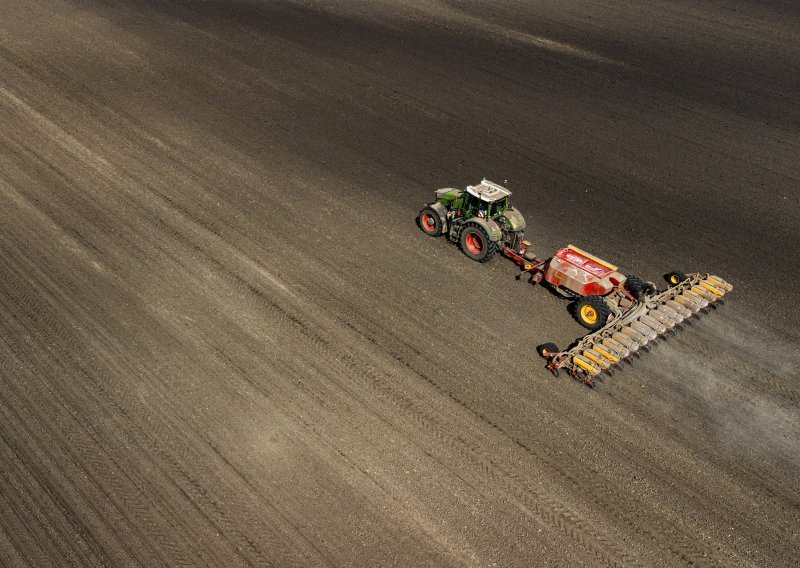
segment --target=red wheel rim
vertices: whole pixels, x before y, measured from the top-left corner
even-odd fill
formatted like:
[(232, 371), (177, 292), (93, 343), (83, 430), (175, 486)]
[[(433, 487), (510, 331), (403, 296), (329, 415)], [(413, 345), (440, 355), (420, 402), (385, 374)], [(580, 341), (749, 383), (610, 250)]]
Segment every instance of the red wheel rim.
[(471, 253), (476, 255), (481, 253), (483, 249), (483, 240), (475, 233), (468, 233), (465, 239), (465, 243), (467, 250)]
[(433, 232), (435, 229), (435, 221), (432, 215), (428, 213), (422, 215), (422, 224), (426, 231)]

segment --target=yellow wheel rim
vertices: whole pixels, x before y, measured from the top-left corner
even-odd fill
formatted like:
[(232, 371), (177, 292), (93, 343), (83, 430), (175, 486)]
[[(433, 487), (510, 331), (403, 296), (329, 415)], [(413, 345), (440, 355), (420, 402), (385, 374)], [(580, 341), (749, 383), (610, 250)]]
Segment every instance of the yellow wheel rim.
[(549, 355), (549, 350), (547, 348), (543, 348), (541, 349), (541, 353), (544, 357), (545, 356)]
[(589, 324), (593, 324), (597, 323), (598, 319), (598, 312), (593, 306), (589, 305), (585, 305), (581, 307), (580, 313), (581, 317), (585, 322)]
[(674, 284), (678, 284), (680, 282), (679, 278), (675, 275), (673, 275), (670, 277), (670, 281), (674, 286)]

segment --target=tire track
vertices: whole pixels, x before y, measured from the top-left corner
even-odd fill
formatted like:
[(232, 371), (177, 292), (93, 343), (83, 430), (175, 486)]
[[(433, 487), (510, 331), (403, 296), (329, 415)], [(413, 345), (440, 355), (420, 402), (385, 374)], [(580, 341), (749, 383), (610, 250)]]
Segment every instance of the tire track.
[[(325, 303), (335, 305), (340, 323), (357, 332), (363, 339), (367, 340), (426, 383), (441, 396), (453, 402), (466, 413), (514, 444), (538, 464), (543, 465), (556, 476), (561, 478), (566, 487), (581, 487), (584, 481), (558, 465), (547, 455), (534, 449), (518, 435), (499, 425), (496, 421), (477, 411), (424, 372), (419, 370), (403, 356), (394, 351), (403, 342), (395, 337), (387, 343), (379, 341), (372, 336), (380, 327), (370, 320), (364, 313), (360, 313), (334, 298), (328, 298)], [(607, 484), (598, 484), (599, 478), (593, 478), (591, 500), (596, 504), (596, 509), (622, 522), (629, 530), (649, 540), (659, 542), (674, 555), (676, 561), (692, 563), (706, 563), (711, 559), (722, 565), (733, 561), (726, 557), (710, 558), (708, 552), (692, 545), (686, 538), (675, 533), (673, 526), (649, 516), (641, 521), (630, 515), (622, 505), (628, 502), (628, 497)], [(494, 463), (489, 455), (483, 455), (482, 470), (488, 473), (490, 467), (500, 468), (502, 474), (512, 479), (537, 498), (542, 498), (531, 488), (526, 486), (524, 479), (510, 471), (502, 469), (502, 465)], [(401, 398), (404, 411), (414, 413), (411, 400)], [(367, 325), (358, 330), (351, 322), (371, 322)], [(633, 564), (633, 557), (625, 557), (625, 564)], [(393, 401), (393, 395), (386, 391), (385, 397)], [(557, 511), (571, 521), (567, 512)], [(437, 364), (431, 368), (441, 368), (447, 365)], [(558, 525), (560, 530), (568, 531), (564, 525)], [(467, 443), (465, 439), (458, 439), (461, 444)], [(367, 332), (362, 328), (367, 326), (371, 331)], [(670, 539), (664, 539), (664, 535), (669, 535)], [(372, 381), (379, 380), (373, 375)], [(578, 532), (582, 528), (578, 523)], [(478, 450), (473, 446), (472, 451)]]
[[(314, 313), (311, 309), (294, 310), (281, 306), (271, 293), (266, 293), (236, 274), (234, 269), (225, 266), (225, 272), (232, 276), (246, 292), (257, 297), (263, 306), (283, 324), (282, 334), (291, 333), (304, 339), (311, 350), (324, 357), (334, 367), (340, 369), (332, 379), (338, 383), (339, 387), (358, 399), (365, 408), (370, 407), (370, 403), (364, 400), (362, 395), (343, 384), (337, 376), (357, 377), (373, 395), (377, 395), (379, 399), (414, 416), (416, 423), (430, 432), (441, 442), (456, 450), (461, 457), (491, 474), (491, 481), (499, 481), (508, 476), (506, 471), (497, 472), (497, 466), (484, 458), (473, 456), (474, 449), (465, 447), (463, 440), (447, 436), (442, 433), (443, 428), (407, 397), (386, 386), (389, 381), (372, 369), (366, 370), (357, 356), (341, 351), (340, 343), (327, 338), (319, 331), (330, 327), (320, 322), (313, 323), (301, 313)], [(610, 545), (610, 541), (601, 538), (599, 533), (584, 526), (573, 527), (580, 523), (577, 515), (569, 514), (557, 508), (550, 512), (530, 498), (523, 498), (530, 515), (543, 521), (553, 528), (590, 550), (607, 564), (614, 565), (614, 561), (590, 540), (596, 539), (623, 558), (623, 562), (630, 564), (630, 559)], [(172, 235), (174, 239), (199, 253), (204, 253), (202, 248), (193, 244), (177, 231), (173, 230)], [(548, 503), (543, 494), (536, 494), (537, 501)], [(520, 499), (519, 492), (512, 492), (515, 498)], [(505, 480), (506, 490), (511, 487)]]
[[(73, 345), (73, 350), (78, 350), (78, 346), (60, 324), (61, 320), (51, 317), (42, 307), (41, 298), (34, 297), (29, 290), (5, 280), (6, 294), (10, 291), (13, 295), (8, 302), (4, 302), (12, 313), (17, 312), (16, 320), (26, 327), (29, 337), (38, 335), (37, 340), (51, 339), (53, 332), (62, 344)], [(90, 443), (78, 444), (70, 444), (70, 450), (61, 445), (62, 450), (73, 458), (69, 470), (87, 472), (92, 485), (103, 493), (105, 503), (113, 503), (114, 499), (102, 488), (102, 484), (97, 480), (97, 472), (105, 470), (105, 464), (101, 462), (94, 448), (100, 447), (104, 449), (103, 455), (110, 459), (111, 455), (102, 440), (92, 435)], [(139, 506), (139, 500), (130, 496), (126, 486), (120, 486), (112, 493), (118, 498), (122, 499), (124, 507), (117, 510), (117, 515), (126, 518), (132, 513), (146, 526), (157, 526), (156, 520), (145, 513), (145, 509)], [(60, 349), (51, 349), (48, 356), (68, 377), (76, 378), (73, 373), (76, 369), (81, 371), (79, 378), (89, 379), (90, 375), (84, 372), (72, 355), (64, 352), (59, 353)], [(59, 440), (58, 432), (47, 426), (49, 420), (42, 414), (37, 405), (29, 400), (23, 406), (25, 413), (15, 413), (21, 425), (27, 422), (22, 416), (36, 417), (35, 423), (48, 432), (50, 440)], [(178, 565), (191, 566), (188, 557), (181, 558), (171, 541), (158, 539), (158, 546), (152, 550), (167, 550)], [(44, 443), (26, 426), (27, 436), (38, 440), (37, 447), (45, 449), (54, 445)], [(74, 397), (73, 390), (60, 390), (60, 400), (69, 401)], [(126, 541), (113, 529), (114, 524), (110, 516), (106, 526), (122, 542)], [(94, 406), (102, 408), (109, 404), (108, 400), (93, 399)], [(89, 434), (93, 431), (91, 423), (83, 423), (81, 430)], [(94, 499), (87, 495), (82, 495), (81, 502), (94, 503)], [(30, 368), (36, 368), (37, 363), (30, 359), (27, 363)], [(70, 414), (80, 422), (78, 413), (73, 409)], [(104, 517), (98, 509), (92, 508), (99, 519)], [(115, 477), (102, 476), (106, 482), (115, 481)], [(50, 454), (52, 463), (59, 463), (59, 459)], [(6, 274), (12, 273), (10, 265), (5, 265)], [(81, 491), (73, 484), (69, 484), (73, 491)], [(25, 398), (18, 398), (18, 403), (13, 407), (18, 407)], [(95, 544), (98, 554), (103, 548)], [(18, 312), (20, 305), (24, 306), (22, 313)], [(21, 448), (18, 448), (20, 455), (25, 455)], [(110, 559), (105, 559), (103, 563), (108, 564)], [(126, 536), (130, 539), (131, 533), (127, 532)], [(79, 404), (74, 408), (86, 407)], [(119, 472), (124, 472), (124, 468), (119, 468)], [(8, 255), (4, 253), (3, 258), (7, 259)], [(52, 381), (48, 386), (54, 388)], [(69, 510), (65, 504), (62, 509)], [(81, 534), (89, 532), (82, 529)], [(19, 438), (26, 439), (26, 435)], [(18, 351), (16, 357), (21, 355)]]
[[(660, 32), (641, 20), (642, 8), (622, 3), (609, 8), (462, 4), (458, 9), (482, 29), (512, 31), (513, 39), (474, 34), (383, 1), (359, 13), (342, 1), (322, 8), (291, 1), (276, 4), (204, 3), (191, 6), (33, 0), (27, 16), (11, 5), (0, 8), (0, 154), (0, 309), (0, 355), (10, 362), (0, 373), (0, 460), (17, 460), (0, 468), (0, 564), (16, 562), (12, 549), (33, 563), (250, 564), (475, 564), (790, 565), (797, 542), (793, 470), (784, 461), (717, 451), (710, 431), (725, 419), (688, 390), (671, 395), (661, 370), (644, 366), (617, 388), (579, 396), (572, 386), (515, 376), (503, 360), (519, 356), (512, 311), (492, 297), (475, 309), (500, 269), (478, 278), (456, 261), (425, 264), (425, 249), (409, 250), (405, 220), (422, 189), (499, 171), (514, 182), (523, 210), (541, 211), (529, 231), (543, 247), (591, 228), (601, 255), (613, 249), (638, 272), (652, 260), (711, 262), (741, 280), (742, 300), (788, 329), (793, 325), (791, 289), (759, 296), (769, 279), (793, 280), (794, 268), (773, 254), (776, 238), (791, 250), (798, 219), (792, 191), (797, 143), (785, 48), (796, 13), (743, 4), (738, 14), (704, 7), (700, 25), (659, 7)], [(732, 355), (724, 343), (686, 341), (687, 351), (716, 360), (713, 370), (733, 375), (721, 398), (742, 386), (743, 405), (759, 396), (793, 408), (798, 391), (746, 356)], [(525, 49), (528, 33), (632, 62), (633, 71), (606, 73), (574, 59)], [(262, 451), (283, 451), (280, 441), (303, 455), (284, 479)], [(532, 300), (536, 325), (571, 334), (546, 301)], [(771, 449), (793, 450), (790, 424), (778, 428)], [(584, 422), (610, 437), (596, 444), (576, 439)], [(281, 430), (275, 446), (230, 438), (266, 435)], [(409, 480), (402, 459), (422, 467), (424, 478)], [(481, 340), (462, 349), (456, 365), (447, 356), (467, 337)], [(470, 285), (465, 304), (447, 297)], [(672, 237), (671, 248), (656, 243), (651, 234)], [(592, 211), (575, 230), (575, 210)], [(757, 78), (776, 79), (775, 85), (751, 85)], [(760, 274), (740, 271), (759, 260)]]
[[(300, 314), (287, 314), (285, 310), (263, 295), (262, 299), (271, 311), (284, 314), (284, 318), (307, 343), (310, 348), (316, 351), (333, 367), (342, 368), (336, 375), (356, 379), (378, 400), (400, 411), (400, 416), (406, 416), (439, 442), (453, 450), (471, 465), (486, 473), (491, 481), (496, 483), (511, 495), (522, 502), (526, 513), (543, 522), (588, 550), (606, 565), (616, 565), (619, 561), (632, 565), (632, 557), (615, 546), (595, 529), (583, 525), (577, 517), (552, 501), (545, 495), (528, 488), (532, 497), (516, 489), (512, 484), (517, 480), (509, 477), (508, 473), (484, 455), (476, 454), (476, 447), (467, 446), (464, 440), (452, 435), (415, 401), (389, 386), (393, 381), (364, 362), (363, 357), (358, 356), (324, 336), (320, 331), (326, 327), (311, 324)], [(359, 401), (366, 409), (371, 406), (362, 395), (333, 376), (339, 387)]]
[[(261, 553), (252, 541), (238, 529), (236, 525), (209, 497), (205, 490), (170, 453), (163, 450), (160, 444), (151, 442), (149, 446), (135, 453), (150, 456), (148, 460), (175, 484), (175, 488), (183, 493), (196, 509), (225, 539), (229, 540), (232, 550), (238, 547), (232, 537), (243, 544), (258, 565), (268, 565), (272, 564)], [(66, 353), (59, 354), (66, 359), (67, 369), (77, 369), (82, 377), (93, 383), (94, 390), (107, 394), (105, 398), (95, 399), (95, 404), (107, 407), (113, 411), (111, 415), (117, 417), (121, 424), (120, 429), (136, 428), (136, 422), (130, 418), (129, 413), (115, 402), (112, 396), (104, 392), (102, 383), (93, 378), (78, 360)], [(63, 334), (59, 319), (47, 319), (47, 325), (35, 324), (32, 329), (50, 328)], [(194, 565), (197, 559), (181, 558), (176, 548), (171, 554), (172, 562), (189, 566)], [(167, 438), (176, 438), (176, 433), (170, 436), (166, 435), (167, 431), (182, 432), (186, 426), (176, 422), (171, 427), (165, 428), (157, 433)], [(85, 314), (69, 314), (64, 320), (88, 321), (89, 317)], [(125, 508), (135, 510), (136, 499), (127, 499)], [(192, 440), (181, 440), (181, 446), (192, 447), (198, 443)], [(82, 457), (86, 463), (93, 463), (93, 455), (91, 451)], [(37, 302), (30, 299), (21, 303), (35, 309)], [(138, 431), (148, 440), (153, 433), (151, 424), (150, 432)], [(161, 542), (157, 545), (159, 549), (169, 549), (169, 542)], [(124, 486), (115, 491), (116, 495), (125, 494)], [(168, 469), (159, 464), (153, 457), (160, 458)], [(169, 500), (163, 497), (161, 506), (168, 505)], [(266, 541), (278, 542), (278, 538), (274, 537)], [(17, 288), (19, 295), (24, 295), (25, 291)], [(61, 341), (68, 342), (67, 338), (62, 334)], [(153, 521), (146, 523), (150, 526), (157, 526)], [(63, 391), (64, 396), (69, 396), (69, 391)], [(20, 298), (16, 297), (16, 304), (20, 303)], [(182, 479), (183, 483), (176, 482), (176, 473), (178, 481)], [(172, 513), (178, 518), (178, 511)], [(277, 546), (269, 546), (273, 551)]]

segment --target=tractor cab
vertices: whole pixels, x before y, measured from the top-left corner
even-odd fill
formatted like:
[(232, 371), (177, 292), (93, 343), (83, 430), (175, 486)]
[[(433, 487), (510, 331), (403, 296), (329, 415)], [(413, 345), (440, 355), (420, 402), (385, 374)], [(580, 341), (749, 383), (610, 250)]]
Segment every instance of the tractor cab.
[(484, 179), (481, 183), (475, 186), (467, 186), (467, 191), (463, 195), (462, 216), (465, 218), (476, 217), (493, 219), (502, 216), (509, 208), (509, 198), (511, 192), (498, 184)]

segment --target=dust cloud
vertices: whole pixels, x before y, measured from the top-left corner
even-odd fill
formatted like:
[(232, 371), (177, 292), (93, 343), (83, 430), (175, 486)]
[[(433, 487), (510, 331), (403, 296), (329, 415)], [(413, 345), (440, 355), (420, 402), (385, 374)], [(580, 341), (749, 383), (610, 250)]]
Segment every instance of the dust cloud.
[(677, 336), (659, 345), (650, 356), (642, 358), (641, 362), (661, 378), (664, 387), (660, 394), (671, 413), (696, 407), (697, 415), (691, 417), (699, 429), (715, 439), (720, 450), (769, 460), (800, 473), (800, 347), (796, 342), (781, 337), (739, 309), (732, 306), (726, 306), (720, 310), (698, 320)]

